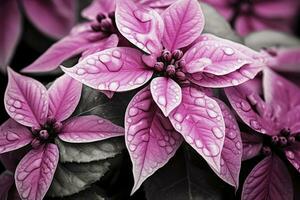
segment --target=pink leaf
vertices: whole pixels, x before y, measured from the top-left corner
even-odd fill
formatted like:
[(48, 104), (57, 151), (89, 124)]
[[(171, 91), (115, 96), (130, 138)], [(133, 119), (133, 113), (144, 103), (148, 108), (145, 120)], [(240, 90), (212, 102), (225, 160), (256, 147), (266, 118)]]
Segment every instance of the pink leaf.
[(204, 72), (219, 76), (228, 74), (233, 72), (241, 68), (247, 64), (254, 62), (250, 57), (245, 55), (241, 52), (232, 46), (222, 42), (218, 40), (213, 41), (212, 39), (207, 41), (202, 41), (198, 43), (186, 52), (183, 58), (186, 63), (185, 69), (186, 67), (187, 72), (191, 73), (200, 72)]
[(104, 35), (103, 35), (98, 32), (93, 32), (91, 29), (91, 23), (85, 23), (79, 25), (73, 29), (71, 34), (65, 37), (51, 46), (49, 49), (30, 65), (23, 69), (23, 72), (45, 72), (54, 70), (64, 61), (85, 51), (84, 55), (87, 55), (92, 50), (86, 51), (89, 49), (93, 49), (102, 50), (113, 47), (117, 46), (118, 40), (115, 35), (113, 35), (106, 39)]
[(169, 116), (170, 120), (174, 127), (178, 132), (182, 134), (185, 139), (208, 163), (211, 166), (218, 172), (220, 171), (221, 152), (223, 147), (225, 135), (225, 126), (221, 110), (217, 102), (211, 98), (207, 96), (202, 92), (194, 88), (190, 87), (182, 88), (182, 102), (177, 108), (173, 110)]
[(293, 107), (293, 109), (288, 112), (282, 116), (281, 115), (281, 120), (284, 121), (284, 125), (289, 128), (291, 133), (299, 133), (300, 131), (300, 105)]
[(246, 179), (244, 185), (241, 199), (246, 200), (263, 200), (267, 199), (286, 200), (293, 200), (293, 187), (291, 178), (287, 169), (282, 161), (276, 155), (272, 155), (265, 158), (260, 162), (256, 166), (250, 173)]
[[(28, 17), (38, 29), (49, 36), (56, 38), (59, 38), (63, 36), (68, 34), (72, 27), (75, 23), (76, 19), (76, 1), (72, 0), (53, 0), (49, 1), (29, 0), (25, 0), (21, 3), (23, 3), (24, 9)], [(44, 15), (41, 18), (41, 12)]]
[(291, 82), (285, 79), (277, 74), (271, 70), (267, 68), (264, 70), (263, 83), (264, 95), (266, 103), (267, 103), (273, 106), (276, 106), (277, 114), (278, 117), (282, 117), (282, 115), (284, 115), (290, 110), (292, 110), (295, 106), (300, 105), (300, 88)]
[(116, 125), (115, 125), (109, 121), (97, 116), (91, 115), (90, 116), (86, 116), (76, 117), (66, 122), (60, 134), (58, 135), (60, 139), (66, 142), (75, 143), (85, 143), (98, 141), (118, 136), (123, 136), (124, 134), (124, 130), (123, 128)]
[(221, 155), (221, 168), (220, 173), (217, 173), (218, 176), (226, 182), (231, 185), (238, 189), (239, 185), (239, 176), (241, 167), (242, 155), (243, 150), (242, 149), (242, 145), (241, 134), (236, 120), (230, 109), (226, 105), (226, 104), (221, 101), (216, 99), (222, 111), (223, 116), (225, 123), (225, 136), (224, 144)]
[(3, 172), (0, 176), (0, 200), (8, 200), (9, 192), (14, 183), (14, 178), (12, 172), (7, 171)]
[(171, 78), (159, 77), (152, 80), (150, 86), (152, 96), (154, 100), (165, 116), (167, 117), (170, 113), (172, 111), (181, 103), (182, 97), (181, 89), (179, 85), (173, 80)]
[(31, 142), (32, 140), (32, 136), (30, 131), (25, 127), (19, 124), (12, 119), (10, 119), (0, 126), (0, 154), (3, 153), (15, 150), (25, 146)]
[(55, 144), (49, 144), (41, 146), (37, 149), (34, 149), (27, 153), (24, 158), (20, 162), (15, 173), (15, 180), (17, 189), (20, 195), (23, 200), (42, 200), (44, 197), (50, 186), (58, 163), (59, 157), (59, 150)]
[(297, 141), (295, 144), (291, 146), (286, 148), (285, 150), (285, 154), (290, 163), (291, 163), (298, 172), (300, 172), (300, 145)]
[(248, 133), (242, 132), (241, 135), (242, 135), (243, 147), (243, 153), (242, 160), (248, 160), (256, 156), (260, 153), (263, 146), (263, 138), (262, 136), (255, 133)]
[(85, 58), (80, 62), (72, 68), (62, 68), (64, 72), (65, 72), (72, 77), (88, 86), (100, 90), (119, 91), (117, 92), (132, 90), (137, 88), (145, 84), (152, 76), (153, 72), (143, 64), (142, 58), (142, 53), (138, 50), (132, 48), (124, 47), (118, 47), (105, 50), (91, 55)]
[(156, 54), (160, 54), (162, 49), (161, 40), (163, 35), (164, 25), (163, 21), (159, 14), (155, 11), (149, 8), (136, 4), (130, 0), (117, 0), (116, 11), (116, 23), (119, 30), (123, 36), (136, 46), (145, 52), (149, 54), (153, 53)]
[(62, 121), (66, 119), (71, 116), (71, 115), (75, 110), (79, 102), (81, 96), (82, 84), (79, 82), (66, 75), (63, 75), (55, 81), (54, 82), (51, 86), (48, 91), (49, 95), (49, 115), (53, 117), (58, 121)]
[(0, 11), (0, 26), (2, 30), (0, 34), (0, 71), (4, 72), (12, 57), (20, 36), (21, 32), (21, 16), (19, 11), (18, 4), (17, 0), (11, 0), (7, 1), (3, 1), (1, 2)]
[(115, 0), (109, 0), (111, 1), (105, 0), (93, 0), (91, 4), (82, 11), (82, 16), (90, 20), (95, 20), (98, 14), (106, 14), (106, 15), (115, 10)]
[(250, 90), (247, 87), (240, 86), (236, 87), (225, 88), (225, 92), (227, 97), (230, 103), (233, 108), (245, 123), (254, 130), (264, 134), (272, 135), (277, 134), (277, 128), (276, 130), (273, 123), (271, 120), (263, 117), (270, 113), (270, 109), (257, 93)]
[(169, 7), (163, 12), (162, 16), (164, 20), (165, 27), (165, 31), (163, 37), (163, 41), (164, 47), (171, 51), (185, 47), (189, 45), (196, 39), (200, 36), (204, 26), (204, 16), (201, 9), (199, 2), (196, 0), (178, 0)]
[(15, 72), (9, 68), (8, 71), (9, 79), (4, 98), (5, 106), (7, 112), (10, 116), (12, 118), (22, 125), (32, 127), (38, 127), (45, 122), (48, 112), (48, 94), (46, 88), (39, 82), (31, 78), (23, 76)]
[(143, 182), (157, 170), (166, 164), (170, 158), (174, 155), (182, 142), (180, 134), (176, 132), (167, 118), (163, 116), (163, 115), (152, 99), (149, 87), (147, 87), (136, 94), (136, 96), (132, 99), (127, 108), (125, 118), (125, 140), (133, 165), (133, 172), (135, 183), (132, 192), (133, 193), (140, 187)]

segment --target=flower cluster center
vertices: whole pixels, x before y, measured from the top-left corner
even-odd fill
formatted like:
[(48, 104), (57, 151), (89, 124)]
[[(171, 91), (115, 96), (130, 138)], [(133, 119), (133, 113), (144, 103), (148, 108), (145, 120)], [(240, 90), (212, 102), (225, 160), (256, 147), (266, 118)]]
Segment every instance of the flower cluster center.
[(154, 66), (154, 70), (160, 75), (164, 76), (169, 77), (176, 80), (181, 82), (187, 80), (186, 77), (185, 73), (183, 71), (185, 64), (185, 62), (183, 58), (182, 60), (183, 54), (184, 53), (180, 50), (175, 50), (172, 52), (171, 52), (167, 50), (163, 50), (160, 57), (157, 58), (157, 61)]
[(294, 142), (299, 142), (300, 140), (300, 133), (298, 134), (294, 134), (292, 135), (290, 130), (288, 129), (282, 129), (278, 135), (270, 136), (269, 136), (264, 139), (264, 146), (262, 149), (262, 153), (266, 155), (268, 155), (270, 154), (272, 150), (276, 150), (283, 149), (292, 145), (296, 143)]
[(115, 13), (113, 12), (106, 15), (101, 13), (97, 15), (96, 20), (91, 26), (92, 30), (96, 32), (101, 32), (103, 33), (110, 34), (114, 33), (116, 29), (115, 18)]
[(52, 142), (59, 133), (60, 132), (62, 127), (62, 123), (57, 121), (53, 118), (48, 118), (46, 122), (42, 127), (38, 128), (32, 128), (32, 130), (31, 131), (34, 138), (31, 144), (33, 148), (37, 148), (39, 145)]

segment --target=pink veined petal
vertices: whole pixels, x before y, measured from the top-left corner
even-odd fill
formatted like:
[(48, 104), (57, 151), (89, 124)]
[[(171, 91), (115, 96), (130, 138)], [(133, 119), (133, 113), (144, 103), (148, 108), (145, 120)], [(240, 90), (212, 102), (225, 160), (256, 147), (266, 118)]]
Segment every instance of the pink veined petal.
[(225, 123), (225, 137), (224, 144), (221, 155), (221, 168), (220, 173), (216, 172), (217, 175), (223, 180), (234, 187), (237, 190), (239, 186), (239, 176), (241, 167), (242, 151), (243, 153), (242, 147), (243, 147), (241, 138), (241, 134), (236, 120), (233, 114), (230, 109), (226, 105), (226, 104), (219, 100), (215, 99), (218, 103), (221, 109)]
[(287, 127), (289, 128), (291, 133), (293, 134), (298, 133), (300, 132), (300, 105), (293, 107), (292, 110), (291, 110), (285, 114), (282, 118), (282, 121), (283, 119), (285, 126), (283, 127)]
[(272, 135), (277, 134), (277, 130), (274, 126), (273, 122), (266, 117), (268, 113), (268, 106), (263, 101), (260, 96), (247, 88), (248, 87), (239, 86), (235, 87), (226, 88), (225, 91), (227, 97), (230, 103), (233, 108), (237, 113), (242, 120), (250, 127), (254, 130), (264, 134)]
[[(76, 19), (76, 1), (72, 0), (53, 0), (49, 1), (31, 0), (23, 0), (22, 3), (27, 16), (39, 30), (51, 37), (56, 38), (60, 38), (68, 34), (72, 27), (75, 23)], [(41, 12), (44, 15), (41, 18)]]
[(191, 44), (195, 40), (199, 37), (204, 27), (204, 16), (201, 9), (199, 2), (196, 0), (178, 0), (165, 10), (162, 14), (165, 26), (165, 30), (163, 36), (163, 44), (168, 50), (173, 51), (173, 50), (185, 47)]
[(0, 72), (5, 72), (6, 68), (12, 57), (17, 44), (20, 37), (21, 31), (21, 17), (18, 6), (17, 0), (10, 0), (8, 1), (2, 1), (0, 7), (0, 25), (2, 32), (1, 30), (0, 37)]
[(90, 20), (95, 20), (98, 14), (106, 14), (106, 15), (115, 10), (115, 0), (93, 0), (91, 4), (82, 11), (81, 15), (86, 18)]
[(285, 149), (285, 154), (290, 163), (291, 163), (298, 172), (300, 172), (300, 146), (299, 142), (296, 142), (296, 143), (291, 146), (290, 146), (286, 148)]
[(181, 89), (179, 85), (173, 80), (171, 78), (161, 77), (157, 77), (151, 81), (150, 88), (152, 96), (155, 102), (161, 110), (166, 117), (181, 103), (182, 97)]
[(70, 117), (75, 110), (79, 102), (81, 97), (82, 85), (81, 83), (73, 79), (69, 76), (67, 75), (63, 75), (55, 81), (54, 82), (48, 90), (49, 98), (49, 113), (48, 115), (53, 117), (58, 121), (62, 121)]
[(293, 200), (293, 187), (291, 178), (287, 169), (284, 163), (280, 159), (280, 158), (275, 155), (272, 155), (265, 158), (260, 162), (256, 166), (250, 173), (246, 179), (243, 188), (242, 195), (241, 199), (246, 200), (263, 200), (267, 199), (286, 200)]
[(149, 54), (153, 54), (157, 55), (161, 53), (162, 47), (161, 40), (163, 36), (164, 26), (163, 21), (161, 17), (156, 11), (141, 5), (136, 4), (130, 0), (116, 0), (116, 22), (118, 29), (123, 36), (140, 49)]
[(85, 143), (98, 141), (106, 139), (113, 137), (122, 136), (124, 135), (124, 130), (123, 128), (116, 125), (115, 125), (109, 121), (102, 118), (94, 115), (89, 115), (91, 116), (86, 116), (76, 117), (72, 119), (67, 121), (64, 125), (62, 130), (60, 134), (58, 135), (60, 139), (66, 142), (75, 143)]
[(288, 72), (295, 72), (300, 73), (300, 48), (280, 48), (276, 49), (272, 49), (276, 55), (274, 57), (270, 58), (270, 61), (268, 62), (268, 66), (275, 70), (279, 71)]
[(152, 99), (149, 87), (146, 87), (135, 95), (135, 96), (128, 105), (125, 116), (125, 140), (133, 165), (133, 173), (135, 182), (132, 191), (133, 194), (148, 177), (152, 175), (157, 170), (166, 164), (171, 157), (173, 157), (176, 151), (182, 143), (182, 138), (179, 133), (176, 132), (172, 126), (168, 118), (164, 117), (160, 110)]
[(253, 62), (252, 58), (244, 54), (230, 45), (218, 40), (213, 41), (212, 39), (207, 41), (202, 41), (196, 44), (190, 49), (185, 53), (183, 59), (186, 61), (185, 70), (190, 73), (202, 72), (209, 73), (215, 75), (225, 75), (233, 72), (241, 68), (247, 64), (251, 64)]
[(241, 132), (242, 139), (243, 143), (243, 154), (242, 159), (243, 161), (248, 160), (258, 155), (259, 155), (263, 145), (263, 138), (262, 136), (255, 133), (249, 133)]
[(127, 47), (118, 47), (105, 50), (88, 56), (72, 68), (66, 68), (62, 67), (63, 71), (75, 79), (90, 87), (100, 90), (119, 91), (117, 92), (132, 90), (137, 88), (145, 84), (152, 77), (153, 71), (145, 66), (142, 60), (142, 54), (139, 50)]
[(285, 115), (288, 111), (293, 109), (295, 106), (300, 105), (300, 88), (291, 82), (278, 75), (278, 74), (267, 68), (265, 68), (263, 75), (263, 83), (264, 95), (266, 103), (267, 103), (275, 107), (276, 111), (277, 111), (276, 116), (280, 118), (281, 117), (285, 117), (282, 115)]
[(19, 74), (15, 72), (9, 68), (8, 71), (8, 75), (9, 79), (4, 98), (5, 106), (7, 112), (10, 116), (12, 118), (22, 125), (32, 127), (38, 127), (45, 122), (47, 117), (48, 111), (48, 104), (49, 106), (48, 98), (48, 94), (46, 88), (39, 82), (33, 79)]
[(221, 110), (217, 102), (200, 91), (194, 88), (190, 87), (182, 88), (182, 102), (177, 108), (173, 110), (169, 116), (170, 121), (174, 127), (184, 138), (208, 163), (212, 168), (218, 172), (220, 172), (221, 154), (224, 142), (225, 136), (225, 126), (224, 121)]
[(14, 183), (14, 178), (12, 172), (8, 171), (3, 172), (0, 176), (0, 200), (7, 200), (9, 195), (9, 191), (13, 185)]
[(97, 52), (110, 48), (117, 47), (118, 45), (119, 39), (117, 35), (116, 34), (112, 34), (112, 35), (106, 38), (103, 38), (100, 42), (93, 44), (92, 44), (84, 51), (83, 52), (79, 61), (80, 61), (86, 57)]
[[(91, 23), (85, 23), (79, 25), (72, 30), (71, 34), (65, 37), (51, 46), (49, 49), (30, 65), (22, 70), (24, 72), (46, 72), (54, 70), (59, 67), (62, 62), (74, 56), (81, 54), (89, 49), (102, 50), (113, 47), (117, 46), (118, 41), (115, 35), (110, 36), (114, 38), (107, 38), (103, 35), (97, 32), (92, 32), (91, 27)], [(89, 51), (83, 54), (86, 55)]]
[(163, 8), (168, 6), (175, 2), (177, 0), (134, 0), (134, 2), (139, 3), (145, 6), (147, 6), (153, 8)]
[(32, 140), (32, 136), (30, 131), (25, 127), (16, 122), (12, 119), (10, 119), (0, 126), (0, 154), (18, 149), (25, 146), (31, 142)]
[(58, 163), (59, 157), (59, 152), (58, 147), (54, 144), (48, 144), (46, 145), (41, 145), (38, 149), (34, 149), (27, 153), (23, 159), (20, 162), (17, 167), (15, 174), (15, 181), (17, 189), (20, 195), (23, 200), (42, 200), (46, 194), (51, 184)]

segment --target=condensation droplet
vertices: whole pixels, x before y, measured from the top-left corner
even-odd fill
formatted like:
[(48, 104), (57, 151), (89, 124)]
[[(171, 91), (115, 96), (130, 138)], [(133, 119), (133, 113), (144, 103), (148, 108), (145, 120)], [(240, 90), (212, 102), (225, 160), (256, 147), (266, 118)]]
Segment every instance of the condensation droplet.
[(111, 82), (109, 85), (109, 89), (112, 91), (116, 91), (119, 87), (119, 83), (117, 82)]
[(16, 114), (14, 118), (14, 119), (19, 120), (20, 120), (24, 119), (24, 116), (20, 114)]
[(130, 144), (129, 147), (130, 151), (135, 151), (137, 147), (136, 145), (132, 144)]
[(208, 109), (207, 110), (207, 114), (212, 118), (216, 118), (218, 115), (215, 111)]
[(186, 136), (186, 141), (191, 144), (194, 142), (192, 137), (188, 136)]
[(238, 85), (239, 83), (239, 81), (235, 79), (231, 81), (232, 85)]
[(228, 133), (228, 136), (230, 139), (234, 139), (237, 135), (235, 131), (232, 131)]
[(138, 109), (133, 107), (132, 106), (129, 110), (129, 116), (131, 116), (132, 117), (137, 115), (138, 113)]
[(203, 148), (203, 144), (201, 140), (196, 140), (195, 143), (198, 148)]
[(177, 112), (174, 116), (175, 120), (179, 121), (177, 122), (182, 122), (183, 120), (183, 118), (182, 114), (178, 113)]
[(211, 129), (213, 130), (212, 131), (214, 135), (218, 138), (219, 138), (219, 139), (224, 137), (224, 135), (220, 128), (216, 127), (215, 127)]
[(166, 104), (166, 98), (163, 96), (159, 96), (158, 99), (158, 103), (161, 105), (165, 106)]
[(104, 63), (110, 62), (111, 60), (110, 56), (106, 55), (100, 55), (99, 58), (100, 61)]
[(228, 47), (224, 49), (224, 53), (229, 56), (233, 55), (234, 54), (234, 50), (231, 48)]
[(204, 107), (205, 105), (205, 100), (202, 98), (196, 98), (195, 100), (195, 104), (199, 106)]
[(84, 69), (80, 68), (81, 69), (77, 69), (76, 73), (79, 75), (82, 75), (86, 73), (86, 71)]
[(238, 142), (235, 144), (238, 149), (240, 150), (242, 147), (241, 143), (239, 142)]
[(20, 109), (22, 106), (21, 102), (19, 101), (15, 101), (13, 104), (14, 107)]
[(242, 101), (241, 104), (241, 109), (246, 112), (247, 112), (251, 110), (251, 107), (249, 103), (245, 101)]

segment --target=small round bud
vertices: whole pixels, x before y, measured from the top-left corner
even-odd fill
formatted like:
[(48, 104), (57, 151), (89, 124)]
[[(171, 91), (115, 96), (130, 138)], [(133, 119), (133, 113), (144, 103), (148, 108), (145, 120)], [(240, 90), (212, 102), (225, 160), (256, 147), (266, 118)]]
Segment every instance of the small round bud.
[(293, 136), (289, 136), (288, 139), (287, 139), (289, 144), (294, 144), (296, 140), (297, 139)]
[(266, 146), (265, 145), (262, 149), (262, 153), (266, 156), (270, 155), (271, 153), (272, 152), (270, 147)]
[(177, 66), (181, 68), (185, 67), (186, 61), (185, 63), (185, 59), (184, 61), (183, 59), (179, 61), (177, 65), (179, 65)]
[(32, 126), (31, 131), (34, 136), (37, 136), (40, 130), (41, 129), (37, 127), (33, 127)]
[(53, 126), (53, 128), (56, 133), (60, 132), (60, 131), (62, 127), (62, 123), (60, 122), (55, 122)]
[(272, 142), (273, 144), (277, 144), (279, 141), (279, 137), (277, 136), (272, 136)]
[(159, 72), (163, 71), (164, 69), (164, 63), (162, 62), (156, 62), (154, 66), (154, 69)]
[(39, 133), (39, 138), (44, 140), (48, 139), (49, 135), (48, 131), (46, 130), (41, 130)]
[(281, 146), (286, 146), (288, 141), (287, 140), (285, 137), (279, 137), (279, 142)]
[(169, 76), (171, 76), (175, 75), (176, 71), (175, 66), (173, 65), (168, 65), (166, 71)]
[(35, 149), (39, 147), (41, 143), (37, 138), (35, 138), (31, 141), (31, 145), (33, 149)]
[(108, 32), (112, 30), (112, 25), (110, 19), (105, 19), (101, 21), (101, 27), (102, 31)]
[(97, 21), (100, 22), (107, 17), (105, 15), (101, 13), (100, 15), (99, 13), (96, 17)]
[(182, 81), (186, 80), (186, 76), (185, 73), (181, 72), (182, 71), (177, 71), (176, 74), (176, 78), (181, 81)]
[(96, 32), (102, 31), (101, 30), (101, 25), (97, 23), (95, 23), (91, 25), (92, 30)]
[(171, 52), (167, 50), (163, 50), (162, 55), (163, 60), (167, 62), (170, 62), (172, 60), (172, 56)]
[(174, 50), (172, 53), (173, 58), (176, 60), (180, 60), (182, 58), (183, 54), (184, 53), (180, 50)]
[(285, 136), (289, 136), (291, 131), (290, 130), (289, 128), (285, 128), (284, 130), (283, 128), (280, 132), (281, 135), (287, 137)]
[(109, 18), (114, 19), (115, 17), (115, 12), (110, 12), (108, 15)]

